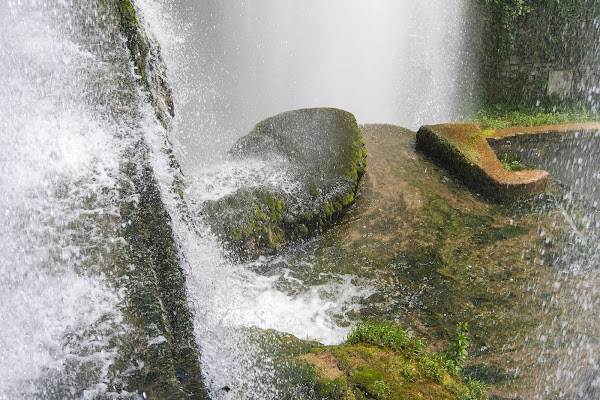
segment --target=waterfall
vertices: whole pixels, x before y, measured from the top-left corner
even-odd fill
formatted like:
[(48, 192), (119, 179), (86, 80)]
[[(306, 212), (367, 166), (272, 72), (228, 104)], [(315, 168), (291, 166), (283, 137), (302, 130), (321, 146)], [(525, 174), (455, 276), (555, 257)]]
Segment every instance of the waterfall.
[[(334, 0), (325, 2), (313, 0), (306, 2), (228, 1), (222, 2), (160, 1), (156, 4), (140, 2), (148, 19), (153, 20), (152, 30), (160, 36), (179, 106), (178, 116), (172, 137), (177, 143), (178, 156), (185, 172), (197, 172), (219, 160), (237, 138), (249, 132), (256, 122), (283, 111), (305, 107), (328, 106), (345, 109), (355, 114), (359, 123), (386, 122), (417, 129), (421, 124), (453, 121), (462, 110), (460, 105), (469, 103), (470, 90), (462, 85), (461, 77), (467, 76), (468, 62), (462, 50), (464, 31), (463, 1), (457, 0), (437, 0), (432, 2), (380, 0), (373, 2)], [(162, 3), (162, 11), (156, 11)]]
[[(119, 128), (101, 115), (110, 112), (101, 92), (117, 84), (102, 76), (106, 72), (115, 79), (127, 71), (115, 71), (103, 59), (111, 54), (96, 54), (77, 32), (77, 19), (84, 17), (76, 7), (70, 8), (60, 3), (12, 2), (4, 5), (0, 14), (0, 83), (2, 94), (0, 101), (0, 172), (0, 326), (0, 372), (0, 398), (48, 398), (103, 391), (102, 382), (115, 356), (115, 343), (126, 330), (117, 307), (121, 295), (104, 275), (103, 264), (119, 249), (118, 239), (111, 234), (118, 217), (116, 185), (119, 145), (112, 132)], [(90, 380), (78, 381), (72, 372), (82, 365), (89, 370)], [(67, 392), (61, 394), (60, 379), (66, 381)]]
[[(147, 30), (157, 35), (167, 65), (177, 111), (169, 135), (188, 182), (185, 197), (191, 211), (204, 201), (218, 198), (243, 186), (252, 186), (267, 181), (281, 185), (287, 184), (285, 175), (265, 164), (243, 165), (224, 160), (226, 152), (237, 138), (247, 133), (262, 119), (282, 111), (304, 107), (325, 106), (344, 108), (355, 114), (359, 122), (391, 122), (417, 128), (420, 124), (453, 120), (459, 112), (458, 99), (468, 97), (460, 85), (458, 69), (467, 67), (461, 58), (463, 2), (441, 0), (432, 5), (412, 0), (364, 2), (359, 1), (305, 2), (228, 1), (224, 2), (164, 1), (138, 0)], [(357, 299), (366, 298), (375, 292), (371, 281), (342, 273), (309, 278), (316, 266), (298, 250), (301, 261), (292, 263), (289, 255), (247, 264), (234, 263), (223, 257), (221, 249), (200, 218), (190, 221), (172, 205), (175, 227), (185, 258), (188, 290), (195, 317), (196, 336), (202, 350), (203, 370), (212, 399), (278, 398), (277, 388), (260, 383), (271, 371), (253, 367), (261, 350), (246, 338), (245, 327), (256, 327), (281, 331), (331, 344), (342, 342), (354, 322), (346, 316), (357, 310)]]
[(136, 222), (129, 218), (140, 200), (133, 174), (127, 171), (128, 163), (141, 168), (149, 158), (158, 174), (172, 180), (162, 153), (143, 149), (156, 148), (165, 134), (136, 84), (129, 53), (119, 29), (119, 18), (113, 1), (18, 1), (7, 1), (0, 11), (0, 149), (0, 372), (0, 399), (142, 398), (131, 383), (144, 367), (139, 347), (161, 345), (161, 336), (152, 337), (133, 317), (132, 293), (137, 271), (136, 260), (145, 256), (130, 254), (132, 236), (125, 235)]

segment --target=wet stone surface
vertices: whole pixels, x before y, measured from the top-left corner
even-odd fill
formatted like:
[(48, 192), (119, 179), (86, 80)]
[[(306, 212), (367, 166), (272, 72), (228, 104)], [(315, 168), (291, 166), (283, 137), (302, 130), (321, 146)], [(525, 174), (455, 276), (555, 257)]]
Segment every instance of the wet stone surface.
[[(565, 286), (576, 286), (579, 278), (565, 274), (565, 261), (563, 257), (573, 245), (573, 224), (565, 216), (563, 204), (569, 192), (565, 186), (552, 179), (545, 192), (529, 200), (507, 205), (489, 203), (466, 189), (447, 172), (429, 161), (415, 150), (415, 133), (393, 125), (365, 125), (360, 128), (370, 155), (368, 168), (359, 188), (356, 203), (340, 224), (309, 242), (283, 251), (283, 257), (259, 262), (253, 268), (268, 274), (284, 267), (289, 270), (288, 279), (281, 282), (280, 289), (298, 293), (312, 285), (324, 284), (338, 276), (351, 275), (356, 285), (371, 285), (374, 294), (366, 298), (355, 299), (359, 306), (335, 317), (340, 325), (369, 318), (398, 322), (407, 330), (426, 338), (434, 349), (451, 339), (457, 322), (468, 321), (472, 340), (470, 351), (472, 358), (466, 371), (472, 378), (482, 380), (490, 385), (490, 394), (511, 398), (517, 394), (526, 398), (540, 390), (540, 379), (552, 373), (548, 364), (540, 363), (540, 357), (548, 354), (548, 325), (560, 315), (571, 326), (580, 326), (564, 315), (563, 305), (554, 299), (565, 296)], [(580, 204), (569, 214), (576, 217), (587, 214)], [(581, 326), (570, 333), (576, 335), (588, 330), (592, 327)], [(551, 385), (543, 389), (549, 394), (559, 389)]]

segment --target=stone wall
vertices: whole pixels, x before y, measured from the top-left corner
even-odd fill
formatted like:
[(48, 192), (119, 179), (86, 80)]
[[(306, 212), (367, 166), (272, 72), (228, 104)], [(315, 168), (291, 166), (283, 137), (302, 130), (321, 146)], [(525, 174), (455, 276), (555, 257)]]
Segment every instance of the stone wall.
[(600, 102), (600, 0), (565, 0), (560, 2), (556, 0), (475, 0), (470, 3), (471, 29), (471, 44), (478, 52), (481, 94), (485, 103), (517, 103), (533, 105), (572, 101), (594, 105)]
[(513, 93), (523, 93), (533, 101), (545, 102), (552, 98), (566, 100), (584, 101), (589, 100), (597, 100), (600, 93), (600, 69), (598, 65), (585, 65), (585, 63), (571, 64), (560, 61), (549, 62), (530, 57), (523, 57), (519, 55), (513, 55), (498, 69), (498, 77), (500, 81), (508, 86)]

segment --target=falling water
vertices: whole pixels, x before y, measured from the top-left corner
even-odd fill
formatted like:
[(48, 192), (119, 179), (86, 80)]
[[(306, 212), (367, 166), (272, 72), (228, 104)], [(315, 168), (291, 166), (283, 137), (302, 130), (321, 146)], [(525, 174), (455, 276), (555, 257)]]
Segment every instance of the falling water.
[[(98, 398), (140, 398), (124, 389), (125, 370), (133, 371), (135, 367), (125, 364), (120, 371), (117, 364), (125, 337), (133, 329), (122, 313), (125, 300), (125, 281), (118, 268), (127, 262), (125, 249), (129, 247), (121, 234), (122, 225), (120, 209), (125, 200), (122, 195), (127, 179), (119, 169), (143, 119), (147, 121), (145, 131), (149, 139), (159, 131), (153, 113), (138, 97), (128, 52), (118, 30), (114, 12), (107, 12), (107, 2), (18, 0), (5, 2), (0, 10), (0, 366), (0, 399)], [(144, 113), (135, 113), (139, 106)]]
[[(548, 316), (547, 321), (539, 327), (535, 340), (540, 340), (540, 350), (533, 352), (534, 362), (542, 371), (530, 397), (539, 400), (550, 398), (567, 399), (591, 399), (600, 397), (600, 366), (598, 333), (600, 326), (597, 311), (599, 305), (600, 277), (598, 273), (600, 253), (600, 164), (597, 155), (600, 150), (600, 131), (584, 131), (566, 135), (562, 138), (549, 141), (535, 141), (520, 143), (517, 152), (526, 162), (544, 168), (566, 185), (562, 190), (562, 194), (555, 199), (555, 204), (572, 227), (571, 235), (566, 239), (566, 246), (548, 258), (547, 265), (556, 268), (553, 296), (544, 303), (544, 311)], [(558, 238), (545, 238), (548, 243)], [(540, 232), (541, 237), (545, 237), (545, 232)]]
[(101, 381), (114, 355), (110, 343), (110, 335), (117, 337), (124, 329), (119, 327), (121, 317), (115, 306), (119, 301), (119, 293), (111, 288), (101, 272), (102, 261), (116, 247), (108, 231), (115, 218), (115, 173), (118, 163), (116, 148), (108, 123), (97, 118), (94, 108), (103, 106), (93, 101), (91, 91), (102, 65), (100, 60), (64, 26), (61, 17), (67, 17), (73, 22), (78, 16), (58, 4), (36, 4), (32, 2), (10, 2), (0, 10), (0, 62), (2, 95), (0, 101), (1, 136), (0, 223), (0, 318), (2, 322), (0, 341), (1, 398), (33, 398), (51, 396), (52, 387), (44, 388), (46, 382), (54, 375), (69, 379), (62, 374), (75, 364), (86, 364), (94, 378), (82, 388), (76, 387), (84, 382), (74, 383), (69, 389), (80, 394), (81, 389), (93, 391), (96, 383)]
[[(177, 112), (169, 134), (189, 184), (185, 194), (189, 208), (194, 211), (203, 201), (218, 198), (243, 186), (252, 186), (267, 182), (278, 185), (291, 184), (280, 170), (268, 164), (242, 165), (223, 160), (226, 152), (237, 138), (248, 133), (259, 120), (286, 110), (318, 106), (329, 106), (347, 109), (355, 114), (359, 122), (392, 122), (416, 128), (421, 124), (453, 120), (458, 112), (459, 98), (469, 96), (460, 87), (458, 69), (467, 65), (461, 64), (462, 2), (444, 0), (429, 4), (413, 0), (364, 2), (360, 1), (209, 2), (141, 0), (137, 3), (149, 31), (156, 33), (168, 66)], [(270, 328), (329, 344), (342, 342), (353, 323), (347, 316), (357, 309), (357, 300), (366, 298), (374, 292), (373, 282), (347, 274), (321, 274), (314, 280), (314, 267), (309, 260), (290, 266), (285, 256), (241, 266), (223, 258), (222, 251), (198, 217), (191, 223), (180, 215), (174, 219), (186, 262), (188, 288), (194, 308), (197, 337), (202, 349), (203, 370), (212, 398), (278, 398), (276, 388), (259, 384), (270, 371), (253, 367), (261, 350), (245, 338), (244, 327)]]
[(383, 122), (394, 123), (416, 129), (422, 124), (455, 120), (460, 104), (467, 104), (470, 93), (460, 83), (468, 66), (461, 48), (464, 33), (463, 2), (459, 0), (438, 0), (426, 3), (413, 0), (342, 1), (312, 1), (306, 2), (228, 1), (223, 2), (161, 1), (157, 4), (143, 1), (144, 12), (152, 22), (152, 30), (159, 35), (170, 69), (170, 76), (179, 106), (173, 135), (184, 171), (196, 172), (223, 156), (235, 139), (249, 132), (258, 121), (286, 110), (320, 106), (338, 107), (354, 113), (359, 123)]

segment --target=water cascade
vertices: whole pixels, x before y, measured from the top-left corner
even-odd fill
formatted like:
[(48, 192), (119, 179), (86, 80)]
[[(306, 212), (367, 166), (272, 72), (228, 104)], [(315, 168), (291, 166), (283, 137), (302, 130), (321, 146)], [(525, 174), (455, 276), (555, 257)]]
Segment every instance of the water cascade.
[[(116, 342), (128, 329), (116, 305), (121, 301), (121, 295), (106, 276), (104, 265), (122, 245), (112, 233), (119, 224), (116, 185), (121, 144), (114, 133), (123, 130), (108, 117), (111, 111), (109, 99), (105, 97), (129, 71), (125, 55), (125, 69), (106, 62), (107, 58), (122, 57), (117, 48), (107, 54), (97, 54), (85, 34), (81, 34), (84, 12), (58, 3), (8, 2), (0, 13), (0, 60), (2, 95), (0, 102), (1, 128), (0, 228), (2, 240), (0, 247), (0, 312), (2, 323), (0, 342), (0, 367), (3, 377), (0, 384), (0, 398), (46, 398), (63, 395), (100, 392), (110, 364), (115, 361)], [(82, 366), (89, 371), (89, 380), (81, 380), (68, 372)]]
[(197, 4), (192, 1), (143, 5), (144, 11), (164, 46), (163, 52), (172, 68), (169, 74), (180, 105), (173, 137), (178, 143), (179, 157), (185, 171), (193, 171), (223, 156), (236, 138), (245, 134), (260, 120), (283, 111), (297, 108), (326, 106), (352, 110), (360, 123), (384, 122), (395, 123), (415, 129), (425, 123), (443, 122), (455, 118), (471, 95), (462, 79), (468, 67), (467, 58), (461, 48), (464, 33), (462, 1), (437, 1), (426, 4), (410, 0), (368, 2), (338, 0), (326, 3), (317, 1), (298, 3), (286, 2), (274, 4), (260, 1)]
[[(161, 177), (167, 186), (173, 178), (166, 157), (160, 150), (165, 133), (137, 84), (130, 56), (119, 27), (120, 19), (116, 2), (58, 1), (9, 1), (0, 12), (1, 126), (0, 185), (1, 231), (0, 258), (0, 372), (0, 399), (71, 398), (141, 398), (136, 387), (144, 378), (144, 365), (166, 360), (157, 349), (166, 347), (164, 319), (156, 317), (166, 298), (157, 299), (155, 267), (149, 259), (147, 241), (139, 240), (144, 222), (140, 218), (140, 210), (152, 203), (154, 216), (161, 217), (156, 177)], [(154, 241), (154, 250), (166, 250)]]
[[(467, 104), (468, 90), (461, 86), (459, 69), (468, 67), (461, 56), (463, 4), (459, 1), (438, 1), (433, 6), (410, 0), (369, 3), (351, 1), (289, 3), (241, 2), (198, 3), (191, 1), (137, 1), (149, 30), (157, 35), (167, 64), (177, 109), (170, 136), (189, 183), (186, 195), (192, 210), (203, 201), (217, 199), (242, 187), (269, 183), (279, 185), (289, 184), (284, 173), (268, 165), (240, 165), (223, 158), (237, 137), (247, 134), (258, 121), (283, 111), (305, 107), (328, 106), (351, 110), (360, 122), (389, 122), (417, 128), (422, 123), (452, 120), (460, 113), (459, 104)], [(277, 389), (260, 383), (267, 371), (256, 370), (253, 364), (261, 350), (232, 329), (254, 326), (291, 333), (301, 338), (313, 338), (327, 344), (338, 343), (344, 339), (353, 321), (346, 316), (357, 310), (357, 301), (374, 293), (372, 283), (348, 274), (317, 274), (310, 259), (291, 262), (288, 258), (303, 259), (301, 253), (239, 266), (224, 259), (217, 243), (206, 232), (199, 242), (186, 226), (178, 225), (186, 256), (189, 292), (195, 307), (197, 337), (201, 346), (206, 382), (215, 398), (245, 398), (251, 393), (258, 398), (277, 398)], [(207, 232), (202, 221), (195, 221), (195, 231)]]
[[(258, 121), (286, 110), (318, 106), (339, 107), (353, 112), (360, 123), (391, 123), (411, 127), (455, 120), (468, 108), (471, 95), (468, 59), (462, 50), (464, 1), (456, 0), (301, 1), (134, 1), (140, 25), (161, 44), (175, 103), (175, 117), (161, 126), (121, 30), (116, 1), (11, 0), (0, 12), (0, 236), (0, 399), (37, 398), (147, 398), (137, 387), (149, 387), (157, 393), (193, 393), (199, 381), (185, 374), (199, 369), (195, 343), (200, 348), (203, 379), (211, 399), (274, 399), (294, 397), (284, 380), (273, 386), (275, 352), (267, 338), (277, 331), (329, 345), (343, 342), (368, 298), (382, 298), (391, 280), (351, 271), (361, 259), (337, 270), (319, 265), (324, 253), (337, 257), (335, 245), (318, 249), (311, 241), (287, 247), (276, 256), (245, 262), (232, 261), (203, 219), (202, 204), (234, 192), (237, 188), (270, 185), (286, 188), (294, 185), (285, 171), (270, 162), (242, 163), (226, 159), (227, 150)], [(565, 157), (564, 150), (522, 153), (531, 162), (547, 169), (583, 194), (579, 197), (566, 189), (557, 204), (574, 229), (566, 252), (557, 253), (564, 268), (557, 272), (554, 287), (558, 294), (543, 305), (551, 321), (536, 328), (538, 351), (529, 362), (549, 371), (531, 392), (534, 398), (577, 392), (582, 399), (598, 395), (596, 263), (598, 259), (598, 165), (577, 154), (598, 149), (597, 136), (588, 142), (567, 142), (575, 155)], [(160, 272), (161, 256), (176, 262), (176, 268)], [(169, 156), (167, 134), (185, 177)], [(399, 270), (411, 257), (393, 255)], [(396, 301), (400, 309), (423, 293)], [(153, 242), (147, 230), (161, 230), (161, 238)], [(575, 216), (574, 203), (590, 213)], [(139, 220), (157, 218), (149, 229)], [(170, 283), (179, 291), (168, 292)]]

